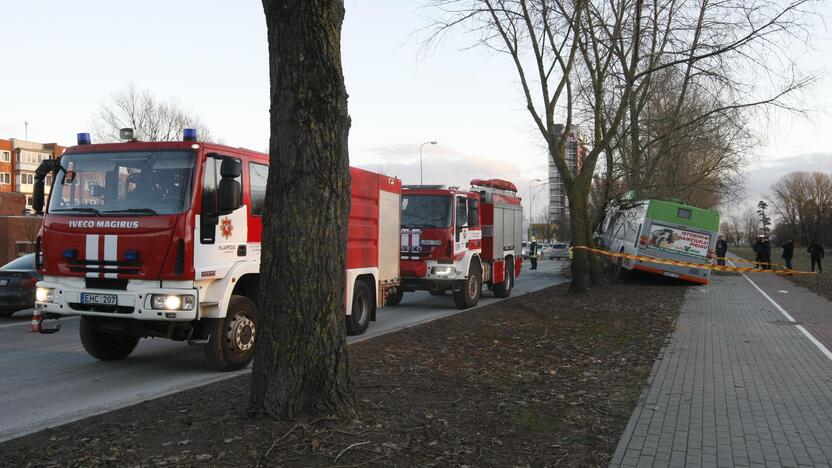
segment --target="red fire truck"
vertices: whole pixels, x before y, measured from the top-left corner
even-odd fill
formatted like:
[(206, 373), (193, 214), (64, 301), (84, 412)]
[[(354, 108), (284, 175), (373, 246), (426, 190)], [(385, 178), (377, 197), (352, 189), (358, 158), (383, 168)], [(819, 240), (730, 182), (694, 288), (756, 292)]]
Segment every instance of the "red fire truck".
[(498, 179), (485, 180), (474, 179), (469, 190), (461, 190), (455, 187), (422, 185), (418, 186), (405, 186), (402, 196), (402, 238), (401, 265), (402, 283), (390, 304), (396, 304), (401, 301), (403, 293), (418, 290), (426, 290), (433, 295), (444, 295), (447, 290), (452, 291), (456, 306), (462, 309), (474, 306), (478, 303), (483, 285), (493, 290), (495, 297), (508, 297), (521, 270), (522, 262), (521, 250), (522, 218), (521, 200), (513, 183)]
[[(248, 150), (197, 141), (195, 131), (187, 130), (183, 142), (137, 142), (126, 128), (126, 143), (92, 144), (88, 134), (79, 134), (78, 146), (70, 147), (58, 161), (45, 161), (36, 174), (35, 209), (44, 212), (44, 177), (51, 172), (54, 181), (37, 247), (37, 262), (45, 277), (37, 287), (36, 310), (48, 318), (79, 314), (81, 342), (89, 354), (104, 361), (127, 358), (142, 337), (161, 337), (203, 345), (210, 362), (221, 371), (242, 368), (251, 360), (256, 333), (262, 219), (269, 160), (268, 155)], [(352, 205), (348, 225), (346, 284), (346, 321), (349, 334), (362, 334), (399, 281), (400, 180), (352, 167)]]

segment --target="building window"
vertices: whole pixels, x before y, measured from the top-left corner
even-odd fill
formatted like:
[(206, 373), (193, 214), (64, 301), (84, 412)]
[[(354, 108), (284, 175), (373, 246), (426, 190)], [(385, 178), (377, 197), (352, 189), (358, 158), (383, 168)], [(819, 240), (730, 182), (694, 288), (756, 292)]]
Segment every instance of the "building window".
[(5, 185), (10, 185), (11, 183), (11, 174), (6, 172), (2, 172), (4, 173), (0, 173), (0, 184)]
[(17, 156), (17, 161), (22, 163), (37, 164), (41, 162), (46, 159), (50, 159), (52, 155), (30, 151), (20, 151)]
[(9, 151), (0, 151), (0, 162), (10, 162), (11, 160), (11, 155)]
[(26, 207), (27, 209), (31, 209), (32, 208), (33, 196), (29, 195), (26, 195)]
[(34, 173), (22, 172), (17, 177), (17, 183), (20, 185), (32, 185), (34, 182)]
[(29, 241), (17, 241), (15, 244), (15, 255), (18, 257), (31, 253), (34, 253), (34, 243)]

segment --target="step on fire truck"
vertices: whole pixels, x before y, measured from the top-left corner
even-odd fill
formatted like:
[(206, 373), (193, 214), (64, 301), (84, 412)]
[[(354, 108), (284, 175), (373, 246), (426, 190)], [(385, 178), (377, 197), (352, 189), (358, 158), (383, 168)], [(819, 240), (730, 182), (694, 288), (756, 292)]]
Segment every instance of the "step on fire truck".
[[(44, 177), (53, 173), (53, 185), (37, 245), (37, 262), (44, 276), (36, 291), (36, 310), (46, 318), (80, 314), (80, 337), (85, 350), (102, 361), (127, 358), (142, 337), (162, 337), (203, 345), (210, 362), (220, 370), (240, 369), (251, 361), (256, 334), (262, 221), (269, 159), (267, 154), (197, 141), (196, 132), (187, 128), (183, 142), (137, 142), (129, 129), (123, 129), (125, 143), (92, 145), (88, 134), (79, 134), (78, 146), (68, 148), (60, 160), (48, 160), (36, 171), (35, 210), (44, 212)], [(351, 167), (352, 189), (348, 228), (345, 300), (348, 333), (362, 334), (376, 315), (374, 311), (399, 283), (400, 180)]]
[(508, 297), (521, 270), (522, 263), (521, 248), (522, 218), (521, 200), (513, 183), (497, 179), (486, 180), (474, 179), (469, 190), (461, 190), (455, 187), (423, 185), (405, 186), (402, 195), (401, 269), (402, 283), (389, 303), (398, 305), (404, 292), (426, 290), (432, 295), (443, 295), (452, 290), (456, 306), (461, 309), (472, 307), (478, 303), (483, 285), (491, 289), (496, 297)]

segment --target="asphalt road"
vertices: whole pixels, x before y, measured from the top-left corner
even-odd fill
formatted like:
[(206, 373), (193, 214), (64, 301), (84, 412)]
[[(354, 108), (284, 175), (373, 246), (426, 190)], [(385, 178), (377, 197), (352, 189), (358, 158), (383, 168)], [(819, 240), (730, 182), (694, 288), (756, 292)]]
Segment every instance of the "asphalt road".
[[(102, 362), (90, 357), (83, 349), (78, 334), (78, 317), (61, 319), (62, 331), (51, 336), (27, 332), (32, 313), (19, 312), (11, 318), (0, 320), (0, 433), (0, 441), (8, 440), (43, 429), (63, 424), (195, 387), (230, 378), (251, 370), (244, 370), (232, 373), (218, 373), (209, 368), (199, 347), (190, 347), (185, 343), (159, 339), (144, 339), (128, 359), (117, 362)], [(449, 294), (444, 297), (432, 297), (425, 292), (407, 293), (399, 306), (380, 309), (377, 319), (364, 335), (349, 338), (350, 344), (458, 313)], [(530, 271), (526, 262), (522, 275), (517, 280), (513, 296), (534, 291), (566, 281), (558, 271), (563, 262), (541, 261), (539, 270)], [(485, 290), (478, 305), (483, 306), (499, 301)]]

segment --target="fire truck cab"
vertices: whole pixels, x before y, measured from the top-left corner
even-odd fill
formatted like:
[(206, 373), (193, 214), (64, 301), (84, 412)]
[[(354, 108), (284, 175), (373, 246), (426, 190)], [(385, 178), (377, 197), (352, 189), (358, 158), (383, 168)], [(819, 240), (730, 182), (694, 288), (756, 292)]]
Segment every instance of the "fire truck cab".
[[(262, 220), (269, 163), (268, 155), (244, 149), (197, 141), (195, 131), (186, 129), (184, 142), (141, 142), (133, 140), (112, 144), (92, 144), (88, 134), (79, 134), (79, 145), (67, 149), (59, 161), (46, 160), (36, 173), (35, 210), (45, 212), (43, 230), (38, 238), (36, 263), (45, 276), (36, 289), (36, 311), (48, 319), (80, 314), (80, 340), (89, 354), (104, 361), (127, 358), (142, 337), (160, 337), (203, 345), (209, 361), (220, 370), (240, 369), (250, 362), (256, 337)], [(349, 334), (362, 334), (399, 280), (398, 260), (400, 180), (353, 167), (352, 206), (348, 228), (345, 308)], [(44, 211), (44, 177), (53, 173), (53, 187)]]
[(401, 269), (402, 283), (391, 303), (400, 303), (404, 292), (426, 290), (432, 295), (440, 296), (452, 290), (456, 306), (462, 309), (475, 306), (478, 302), (484, 285), (493, 290), (495, 297), (509, 297), (516, 278), (520, 275), (522, 263), (521, 249), (522, 219), (521, 199), (517, 196), (516, 187), (510, 182), (497, 179), (486, 180), (476, 179), (471, 181), (471, 190), (437, 185), (405, 186), (402, 195)]

